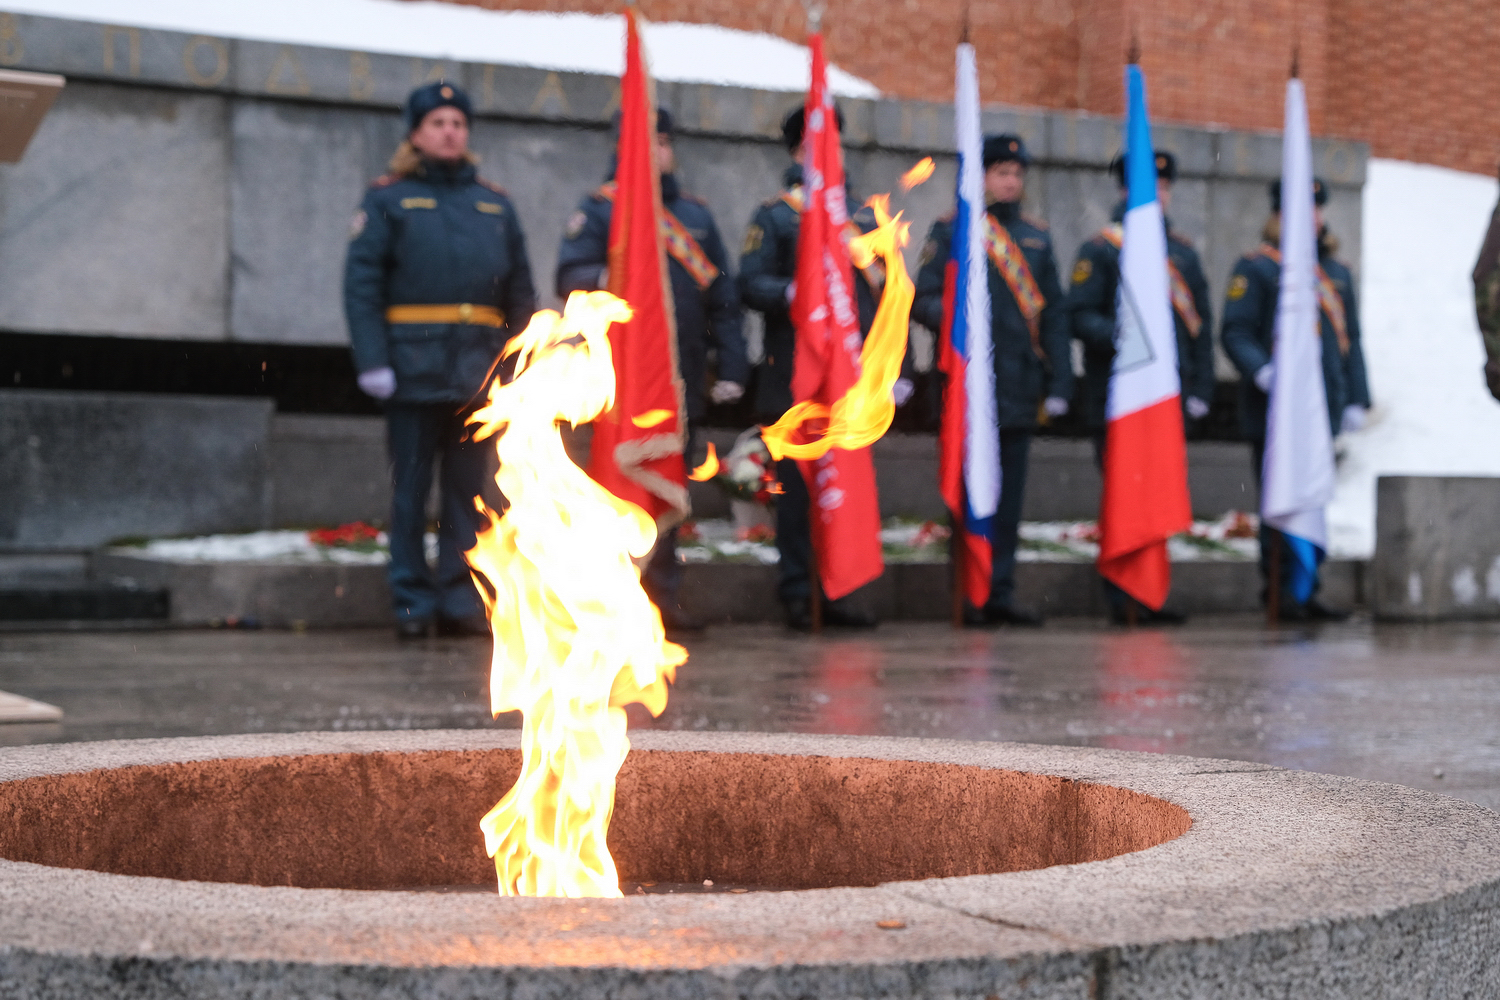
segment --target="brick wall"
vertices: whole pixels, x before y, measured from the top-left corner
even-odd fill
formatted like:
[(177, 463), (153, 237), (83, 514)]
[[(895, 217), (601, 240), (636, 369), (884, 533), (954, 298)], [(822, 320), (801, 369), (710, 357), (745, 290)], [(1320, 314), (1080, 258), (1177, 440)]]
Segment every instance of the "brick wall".
[[(1123, 109), (1122, 69), (1132, 36), (1138, 40), (1153, 115), (1162, 120), (1250, 129), (1280, 129), (1285, 81), (1295, 47), (1315, 133), (1368, 141), (1374, 155), (1493, 173), (1500, 148), (1500, 76), (1493, 67), (1500, 50), (1500, 7), (1475, 0), (1030, 0), (1026, 3), (971, 0), (971, 38), (978, 51), (982, 98), (987, 102), (1119, 115)], [(951, 100), (953, 48), (961, 29), (964, 0), (828, 0), (824, 31), (831, 59), (895, 97), (940, 101)], [(801, 0), (639, 0), (651, 20), (708, 23), (802, 40), (806, 23)], [(597, 13), (619, 11), (619, 0), (456, 0), (494, 8)]]

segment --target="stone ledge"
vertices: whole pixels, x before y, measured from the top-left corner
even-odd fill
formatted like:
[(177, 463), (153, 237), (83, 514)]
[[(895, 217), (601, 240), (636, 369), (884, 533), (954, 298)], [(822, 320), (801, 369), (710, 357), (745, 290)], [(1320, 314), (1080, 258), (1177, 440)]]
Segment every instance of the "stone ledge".
[[(0, 861), (0, 965), (13, 997), (189, 994), (208, 1000), (257, 994), (363, 997), (438, 995), (454, 998), (600, 996), (913, 998), (998, 995), (1026, 1000), (1160, 996), (1494, 996), (1500, 960), (1500, 816), (1472, 804), (1404, 787), (1228, 761), (1078, 748), (859, 737), (637, 732), (632, 739), (639, 750), (697, 754), (741, 753), (927, 762), (1024, 772), (1122, 788), (1177, 804), (1193, 818), (1188, 832), (1156, 847), (1099, 861), (996, 874), (794, 892), (569, 900), (252, 886), (124, 876)], [(0, 751), (0, 782), (109, 768), (211, 760), (341, 753), (481, 752), (518, 746), (516, 732), (441, 732), (246, 736), (23, 747)]]
[[(76, 78), (313, 103), (399, 108), (414, 85), (443, 77), (459, 81), (472, 94), (479, 116), (607, 126), (618, 102), (616, 77), (514, 65), (496, 65), (200, 35), (6, 12), (1, 60), (10, 67), (61, 73)], [(661, 82), (657, 94), (689, 132), (780, 142), (780, 120), (797, 98), (791, 93), (682, 82)], [(1104, 168), (1121, 146), (1122, 119), (1084, 113), (995, 106), (984, 111), (984, 129), (1021, 133), (1041, 162)], [(1160, 123), (1158, 140), (1178, 150), (1184, 176), (1270, 179), (1280, 175), (1280, 135)], [(840, 98), (847, 115), (849, 145), (953, 153), (953, 108), (947, 103)], [(1315, 139), (1315, 168), (1335, 186), (1358, 188), (1363, 184), (1368, 145), (1344, 139)]]
[[(340, 627), (389, 625), (392, 612), (384, 565), (295, 564), (263, 562), (189, 563), (146, 558), (127, 549), (110, 549), (94, 555), (93, 570), (97, 578), (131, 580), (140, 586), (170, 591), (171, 623), (183, 626), (206, 626), (232, 618), (253, 620), (268, 627)], [(780, 622), (784, 615), (776, 593), (778, 575), (776, 565), (719, 562), (685, 564), (680, 596), (685, 609), (710, 624)], [(1173, 563), (1174, 588), (1170, 606), (1189, 614), (1255, 613), (1259, 608), (1260, 580), (1255, 562), (1205, 562)], [(946, 563), (892, 563), (881, 578), (855, 594), (885, 620), (947, 620), (951, 615), (950, 570)], [(1017, 566), (1017, 600), (1049, 617), (1104, 616), (1107, 612), (1099, 578), (1091, 562), (1022, 562)], [(1324, 565), (1322, 597), (1332, 606), (1346, 608), (1364, 604), (1364, 562), (1336, 561)]]

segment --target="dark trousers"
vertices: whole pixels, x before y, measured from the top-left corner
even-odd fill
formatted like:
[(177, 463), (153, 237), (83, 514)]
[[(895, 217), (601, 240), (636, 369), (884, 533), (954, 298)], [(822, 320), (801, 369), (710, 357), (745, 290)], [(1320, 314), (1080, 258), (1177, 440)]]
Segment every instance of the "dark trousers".
[[(486, 523), (475, 507), (473, 498), (487, 492), (497, 501), (492, 481), (486, 490), (494, 454), (492, 442), (475, 442), (465, 438), (466, 413), (457, 413), (454, 404), (402, 404), (386, 404), (388, 445), (393, 491), (390, 539), (389, 579), (397, 621), (465, 618), (483, 612), (463, 551), (474, 546), (476, 531)], [(440, 503), (438, 529), (438, 560), (435, 574), (425, 558), (426, 500), (431, 488), (435, 463), (439, 464)]]
[(991, 591), (987, 606), (994, 608), (1010, 607), (1014, 596), (1016, 559), (1030, 448), (1033, 432), (1025, 428), (1000, 428), (999, 433), (1001, 478), (1001, 495), (993, 522)]
[[(659, 538), (650, 558), (642, 572), (642, 586), (657, 607), (674, 607), (679, 604), (678, 593), (683, 574), (682, 567), (678, 560), (678, 528), (673, 528)], [(685, 438), (684, 459), (688, 469), (692, 469), (692, 445), (695, 429), (691, 427)]]
[[(1267, 602), (1269, 594), (1270, 558), (1273, 547), (1281, 546), (1279, 565), (1279, 605), (1285, 609), (1300, 606), (1292, 593), (1293, 562), (1294, 558), (1280, 531), (1267, 525), (1262, 518), (1259, 533), (1259, 566), (1262, 583), (1261, 600), (1263, 605)], [(1265, 440), (1251, 440), (1253, 469), (1258, 497), (1262, 495), (1262, 480)], [(1320, 571), (1315, 571), (1313, 586), (1309, 599), (1316, 596), (1320, 588)]]
[(783, 491), (776, 499), (776, 542), (780, 558), (779, 567), (778, 597), (784, 603), (809, 600), (811, 593), (812, 546), (810, 520), (810, 495), (796, 460), (782, 459), (777, 464), (777, 472)]

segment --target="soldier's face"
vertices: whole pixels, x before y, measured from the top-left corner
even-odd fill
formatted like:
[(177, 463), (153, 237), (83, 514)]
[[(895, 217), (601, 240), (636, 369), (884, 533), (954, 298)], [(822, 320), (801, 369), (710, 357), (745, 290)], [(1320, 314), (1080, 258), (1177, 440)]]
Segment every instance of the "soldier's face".
[(1005, 161), (992, 164), (985, 171), (985, 186), (987, 195), (990, 201), (1008, 203), (1019, 201), (1024, 191), (1025, 169), (1018, 161)]
[(466, 116), (455, 107), (444, 106), (427, 113), (408, 139), (416, 149), (431, 159), (439, 161), (455, 161), (463, 158), (468, 149), (469, 125)]
[(656, 145), (656, 159), (658, 170), (662, 175), (675, 173), (675, 154), (670, 135), (666, 133), (658, 133)]

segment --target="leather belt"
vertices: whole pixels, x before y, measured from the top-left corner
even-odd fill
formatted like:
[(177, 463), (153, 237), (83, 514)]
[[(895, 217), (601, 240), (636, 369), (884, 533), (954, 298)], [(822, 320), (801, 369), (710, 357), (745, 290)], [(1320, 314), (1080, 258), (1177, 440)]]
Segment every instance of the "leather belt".
[(504, 313), (495, 307), (464, 303), (453, 305), (398, 305), (388, 307), (385, 316), (388, 323), (395, 324), (463, 324), (502, 328), (506, 325)]

